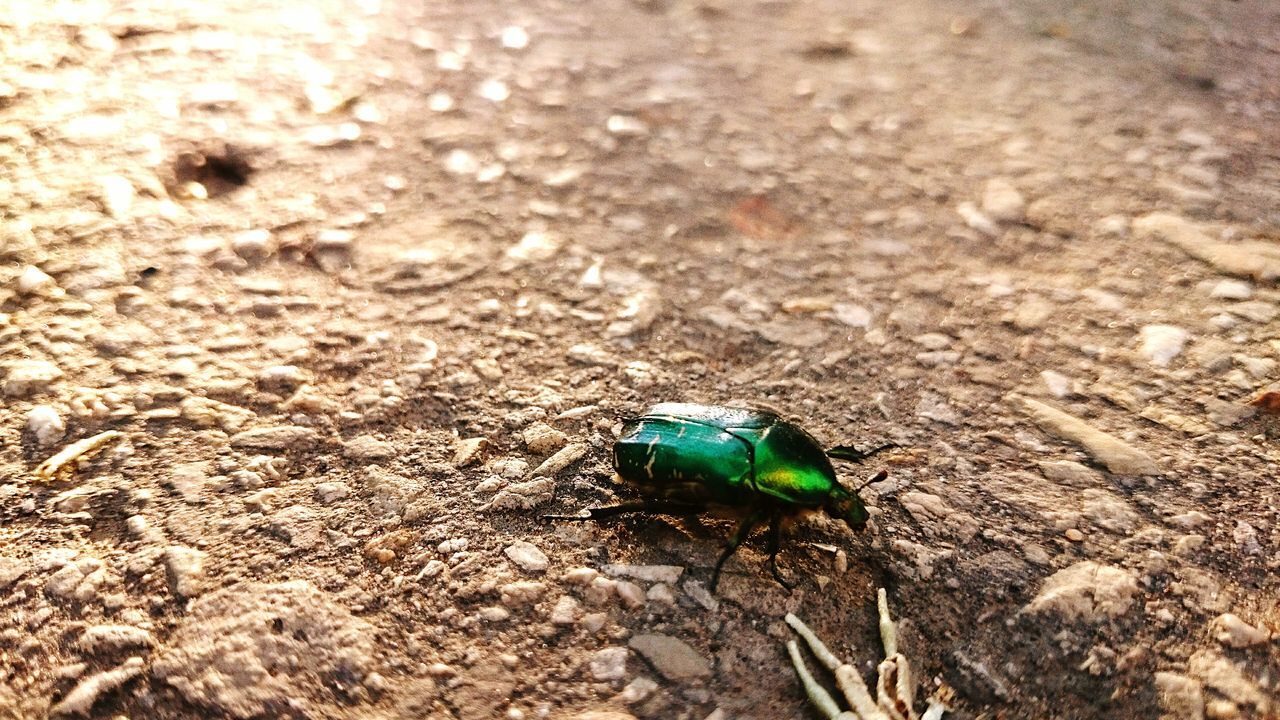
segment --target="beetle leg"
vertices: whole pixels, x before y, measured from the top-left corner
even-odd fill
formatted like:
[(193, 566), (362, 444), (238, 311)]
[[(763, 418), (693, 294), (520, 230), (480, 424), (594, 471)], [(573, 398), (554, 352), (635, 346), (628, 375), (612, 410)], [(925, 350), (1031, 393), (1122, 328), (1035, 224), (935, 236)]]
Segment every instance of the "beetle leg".
[(767, 540), (768, 564), (771, 573), (776, 581), (789, 591), (794, 589), (795, 585), (784, 580), (779, 573), (776, 559), (780, 549), (780, 540), (782, 512), (774, 511), (770, 518)]
[(738, 527), (727, 543), (715, 566), (708, 588), (711, 592), (715, 592), (723, 564), (734, 554), (743, 541), (747, 539), (754, 528), (764, 517), (766, 511), (759, 509), (751, 511)]
[(641, 512), (656, 514), (685, 515), (699, 514), (706, 511), (705, 505), (656, 500), (640, 500), (624, 502), (616, 505), (587, 509), (587, 515), (563, 515), (547, 514), (542, 516), (543, 519), (574, 521), (600, 520), (628, 513)]

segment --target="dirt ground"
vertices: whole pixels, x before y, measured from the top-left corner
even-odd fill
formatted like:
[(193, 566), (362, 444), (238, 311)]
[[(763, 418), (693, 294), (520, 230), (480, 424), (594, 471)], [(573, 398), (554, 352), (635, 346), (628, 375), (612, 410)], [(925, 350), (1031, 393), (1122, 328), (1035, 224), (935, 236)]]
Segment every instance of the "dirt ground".
[[(0, 0), (0, 717), (773, 719), (815, 718), (787, 661), (785, 613), (798, 613), (870, 681), (879, 660), (875, 588), (886, 587), (922, 697), (941, 690), (956, 718), (1273, 718), (1280, 714), (1280, 489), (1274, 476), (1280, 312), (1280, 8), (1273, 2), (940, 2), (936, 0), (318, 1)], [(820, 515), (793, 524), (779, 559), (791, 593), (770, 578), (760, 536), (730, 560), (716, 595), (706, 585), (732, 519), (625, 518), (605, 523), (551, 523), (540, 518), (635, 497), (613, 478), (608, 455), (622, 419), (667, 400), (774, 407), (828, 443), (902, 447), (840, 473), (850, 486), (884, 467), (891, 478), (862, 490), (874, 519), (862, 534)], [(98, 446), (58, 468), (40, 463), (90, 437)]]

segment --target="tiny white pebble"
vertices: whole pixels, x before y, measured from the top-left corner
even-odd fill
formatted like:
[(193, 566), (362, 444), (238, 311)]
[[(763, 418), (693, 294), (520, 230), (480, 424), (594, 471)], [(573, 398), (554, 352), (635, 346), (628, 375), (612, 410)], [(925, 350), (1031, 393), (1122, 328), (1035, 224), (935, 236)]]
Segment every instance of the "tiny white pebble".
[(643, 607), (646, 602), (645, 591), (638, 585), (628, 581), (616, 581), (616, 590), (617, 594), (624, 604), (633, 609)]
[(48, 405), (37, 405), (28, 412), (26, 425), (28, 431), (35, 439), (38, 445), (43, 446), (52, 445), (64, 437), (66, 426), (56, 409)]
[(434, 112), (441, 113), (449, 112), (455, 107), (455, 103), (453, 99), (449, 94), (442, 92), (435, 92), (430, 95), (427, 100), (428, 109)]
[(512, 49), (523, 49), (529, 44), (529, 37), (527, 32), (524, 28), (517, 26), (509, 26), (503, 29), (501, 37), (501, 43), (505, 48)]

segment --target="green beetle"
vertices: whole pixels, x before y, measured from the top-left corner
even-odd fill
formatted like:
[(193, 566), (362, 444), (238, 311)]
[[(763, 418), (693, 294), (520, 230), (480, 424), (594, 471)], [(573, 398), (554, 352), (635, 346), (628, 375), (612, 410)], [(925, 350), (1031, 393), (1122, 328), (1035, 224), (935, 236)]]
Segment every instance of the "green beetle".
[[(776, 565), (782, 518), (800, 511), (821, 509), (857, 530), (864, 528), (869, 514), (857, 494), (839, 484), (829, 457), (857, 462), (896, 445), (888, 444), (864, 452), (844, 445), (824, 451), (814, 436), (770, 411), (681, 403), (661, 403), (639, 417), (626, 421), (613, 450), (613, 466), (620, 477), (643, 491), (646, 499), (590, 509), (587, 516), (548, 515), (555, 520), (597, 520), (631, 512), (695, 515), (715, 506), (746, 508), (746, 516), (734, 532), (715, 565), (709, 588), (715, 591), (722, 567), (757, 525), (768, 520), (769, 569), (783, 587), (793, 587), (781, 578)], [(883, 470), (868, 482), (880, 481), (887, 475)]]

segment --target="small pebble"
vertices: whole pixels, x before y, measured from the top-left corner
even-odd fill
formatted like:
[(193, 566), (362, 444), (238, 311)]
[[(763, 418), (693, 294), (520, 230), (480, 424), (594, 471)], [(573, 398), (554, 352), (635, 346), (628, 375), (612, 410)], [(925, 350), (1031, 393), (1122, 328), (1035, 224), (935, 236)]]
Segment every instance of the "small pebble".
[(1247, 300), (1253, 296), (1253, 288), (1251, 284), (1245, 281), (1229, 279), (1225, 279), (1218, 282), (1210, 291), (1210, 296), (1214, 298), (1236, 300)]
[(56, 443), (65, 436), (66, 425), (56, 409), (49, 405), (37, 405), (28, 412), (26, 422), (27, 431), (35, 438), (37, 444), (42, 447), (47, 447)]
[(621, 701), (628, 704), (634, 704), (642, 702), (651, 696), (660, 687), (655, 681), (648, 677), (640, 676), (631, 681), (622, 691), (618, 696)]
[(481, 609), (478, 614), (481, 620), (488, 622), (501, 622), (510, 618), (510, 613), (507, 609), (499, 607), (487, 607)]
[(1138, 352), (1152, 364), (1158, 367), (1167, 367), (1175, 357), (1181, 353), (1189, 337), (1189, 333), (1181, 328), (1169, 325), (1147, 325), (1142, 328), (1139, 335), (1139, 347)]
[(1085, 536), (1081, 531), (1075, 528), (1071, 528), (1064, 531), (1064, 535), (1070, 542), (1082, 542)]
[(504, 48), (517, 50), (525, 48), (529, 42), (529, 36), (527, 32), (524, 28), (517, 26), (509, 26), (503, 29), (501, 36), (501, 43)]
[(989, 217), (998, 222), (1014, 223), (1021, 222), (1026, 216), (1026, 200), (1009, 181), (999, 178), (994, 178), (986, 184), (982, 199), (982, 210)]
[(1270, 633), (1247, 623), (1237, 616), (1230, 613), (1226, 613), (1217, 617), (1213, 623), (1215, 637), (1219, 642), (1234, 648), (1243, 648), (1267, 642), (1271, 637)]
[(504, 553), (508, 558), (512, 562), (527, 572), (534, 573), (545, 572), (549, 564), (548, 557), (539, 548), (525, 541), (517, 541), (505, 549)]
[(621, 601), (628, 607), (632, 609), (637, 609), (643, 607), (646, 603), (646, 595), (644, 589), (634, 583), (624, 580), (616, 581), (615, 587), (615, 591)]
[(572, 625), (577, 622), (581, 607), (579, 601), (571, 596), (566, 595), (560, 598), (552, 610), (550, 616), (550, 622), (554, 625), (559, 625), (563, 626)]
[(608, 647), (595, 652), (589, 663), (590, 672), (595, 679), (601, 681), (610, 681), (622, 679), (626, 672), (626, 662), (630, 651), (624, 647)]
[(623, 115), (613, 115), (608, 118), (606, 122), (606, 128), (609, 133), (615, 135), (622, 137), (634, 137), (646, 135), (649, 131), (648, 125), (636, 117)]
[(564, 433), (543, 422), (538, 422), (525, 429), (522, 433), (522, 437), (529, 451), (538, 455), (547, 455), (553, 453), (568, 444), (568, 436)]
[(16, 286), (19, 293), (25, 295), (52, 295), (59, 289), (57, 283), (52, 277), (36, 266), (27, 266), (17, 280)]

